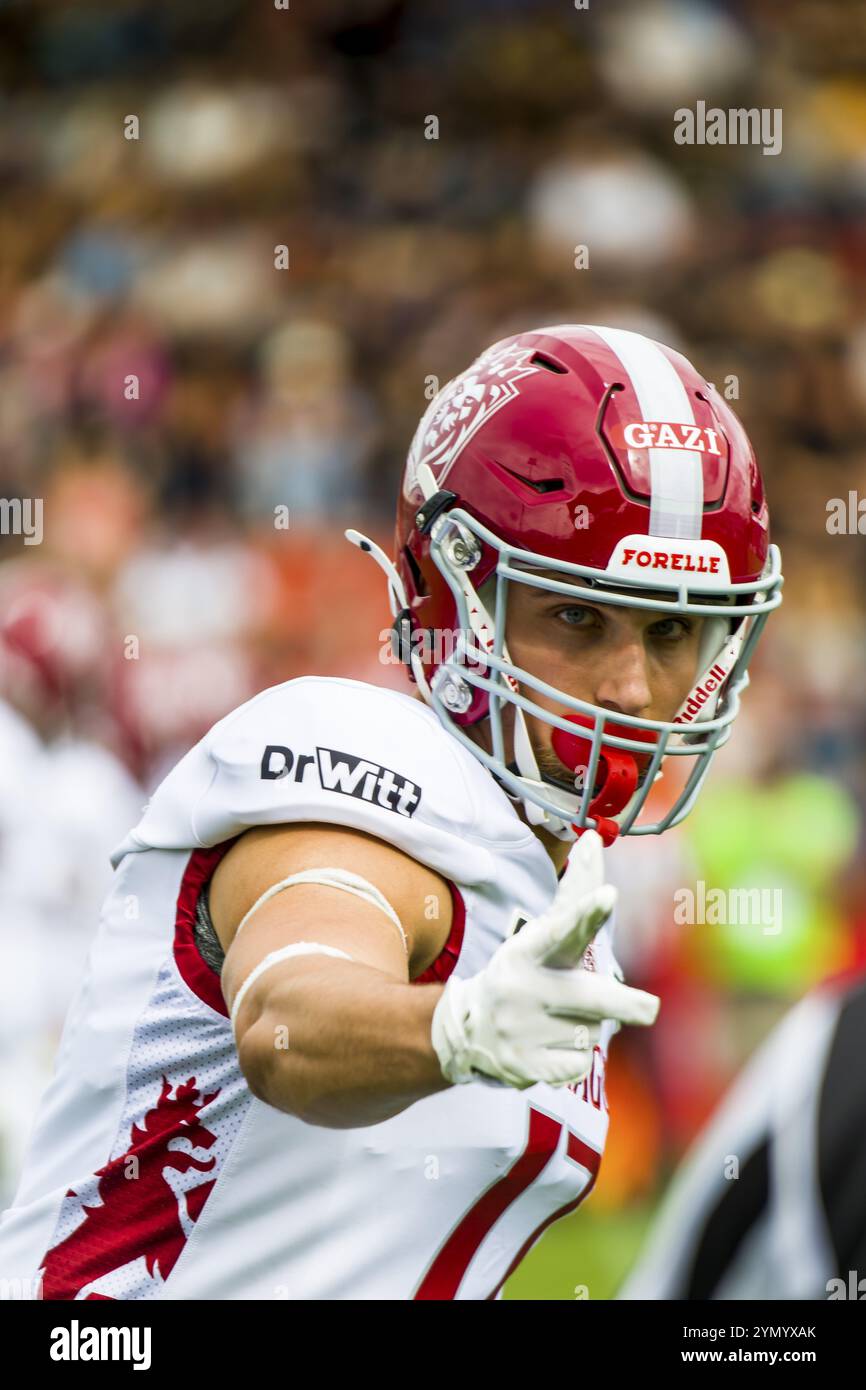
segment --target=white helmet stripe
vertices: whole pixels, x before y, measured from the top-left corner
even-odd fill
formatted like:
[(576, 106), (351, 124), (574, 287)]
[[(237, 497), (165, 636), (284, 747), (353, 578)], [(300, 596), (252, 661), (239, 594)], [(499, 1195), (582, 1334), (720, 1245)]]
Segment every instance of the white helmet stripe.
[[(693, 424), (695, 420), (689, 396), (675, 367), (657, 343), (643, 335), (629, 331), (586, 324), (602, 338), (624, 367), (638, 401), (644, 421)], [(703, 511), (703, 475), (701, 455), (699, 451), (650, 447), (651, 498), (649, 534), (684, 539), (700, 539)]]

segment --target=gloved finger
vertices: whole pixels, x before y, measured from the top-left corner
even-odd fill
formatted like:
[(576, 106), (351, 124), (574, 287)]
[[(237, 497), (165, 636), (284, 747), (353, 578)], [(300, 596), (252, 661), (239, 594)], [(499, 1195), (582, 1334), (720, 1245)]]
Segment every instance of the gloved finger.
[(636, 1026), (650, 1026), (655, 1022), (661, 1002), (658, 996), (623, 984), (612, 976), (576, 971), (553, 973), (545, 986), (546, 998), (545, 1008), (548, 1013), (569, 1018), (595, 1020), (607, 1019)]
[(617, 890), (609, 884), (598, 888), (582, 903), (577, 916), (571, 927), (553, 936), (549, 949), (545, 950), (539, 962), (550, 968), (572, 968), (579, 965), (588, 947), (601, 929), (610, 919), (616, 904)]
[(604, 880), (603, 843), (597, 831), (589, 829), (584, 831), (571, 850), (568, 856), (563, 882), (570, 876), (575, 878), (580, 877), (587, 893), (601, 886)]
[(548, 909), (538, 917), (526, 924), (513, 940), (518, 952), (535, 963), (561, 967), (577, 965), (589, 944), (603, 924), (609, 919), (616, 902), (616, 889), (611, 885), (603, 885), (588, 894), (576, 897), (561, 890)]

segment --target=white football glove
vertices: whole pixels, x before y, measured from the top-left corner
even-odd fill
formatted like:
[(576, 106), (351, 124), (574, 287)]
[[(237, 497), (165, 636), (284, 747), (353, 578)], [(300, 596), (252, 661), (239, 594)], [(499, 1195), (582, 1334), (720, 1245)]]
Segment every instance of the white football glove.
[(589, 1073), (604, 1018), (647, 1027), (655, 1021), (660, 1002), (657, 996), (627, 986), (612, 976), (586, 970), (581, 963), (586, 948), (613, 911), (617, 889), (603, 882), (602, 842), (596, 831), (586, 831), (569, 856), (567, 867), (550, 907), (499, 946), (484, 969), (469, 979), (449, 978), (432, 1016), (432, 1042), (445, 1077), (454, 1084), (491, 1080), (520, 1089), (542, 1082), (557, 1086), (579, 1081)]

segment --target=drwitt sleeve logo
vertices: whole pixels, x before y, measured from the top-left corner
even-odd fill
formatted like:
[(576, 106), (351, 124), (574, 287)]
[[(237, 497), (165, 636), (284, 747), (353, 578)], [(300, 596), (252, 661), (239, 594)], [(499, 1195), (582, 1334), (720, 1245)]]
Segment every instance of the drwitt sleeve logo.
[(357, 756), (318, 746), (316, 751), (320, 781), (323, 789), (341, 792), (384, 807), (399, 814), (411, 817), (420, 802), (421, 790), (417, 785), (391, 770), (372, 763)]
[(316, 762), (321, 788), (357, 798), (410, 818), (420, 804), (421, 787), (396, 772), (355, 755), (317, 745), (315, 761), (311, 755), (301, 754), (295, 759), (293, 751), (283, 746), (267, 745), (262, 759), (260, 777), (265, 780), (276, 780), (289, 776), (294, 766), (294, 781), (302, 781), (309, 763)]

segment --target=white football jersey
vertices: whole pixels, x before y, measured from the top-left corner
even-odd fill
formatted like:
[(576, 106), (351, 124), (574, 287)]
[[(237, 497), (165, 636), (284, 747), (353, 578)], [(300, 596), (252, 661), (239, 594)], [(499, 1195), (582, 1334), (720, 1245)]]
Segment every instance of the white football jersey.
[(16, 712), (0, 699), (0, 962), (0, 1210), (12, 1200), (41, 1094), (49, 1080), (58, 1038), (84, 964), (100, 906), (111, 883), (110, 851), (117, 838), (118, 828), (139, 815), (144, 796), (111, 752), (88, 741), (64, 736), (46, 745)]
[[(473, 975), (482, 968), (521, 916), (537, 915), (549, 904), (558, 882), (550, 857), (491, 775), (443, 728), (430, 708), (404, 694), (349, 679), (305, 677), (266, 690), (217, 723), (162, 781), (139, 822), (111, 857), (116, 870), (80, 987), (67, 1016), (53, 1076), (40, 1108), (15, 1200), (0, 1224), (0, 1279), (32, 1281), (46, 1299), (491, 1299), (547, 1225), (575, 1208), (595, 1182), (608, 1126), (603, 1069), (614, 1022), (604, 1023), (591, 1074), (579, 1086), (514, 1088), (481, 1083), (452, 1087), (413, 1104), (386, 1122), (347, 1130), (310, 1125), (253, 1097), (241, 1071), (218, 975), (200, 955), (192, 929), (197, 897), (230, 844), (250, 826), (321, 821), (353, 827), (390, 842), (448, 880), (454, 923), (438, 960), (413, 984)], [(586, 953), (586, 967), (620, 975), (607, 924)]]

